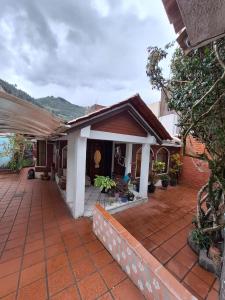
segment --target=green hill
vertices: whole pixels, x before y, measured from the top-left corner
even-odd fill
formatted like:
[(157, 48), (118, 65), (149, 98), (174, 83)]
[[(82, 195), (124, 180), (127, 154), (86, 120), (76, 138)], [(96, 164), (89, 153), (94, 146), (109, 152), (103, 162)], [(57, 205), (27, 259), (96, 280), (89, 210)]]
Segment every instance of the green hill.
[(60, 97), (46, 96), (48, 97), (39, 98), (35, 99), (25, 92), (17, 88), (17, 86), (9, 83), (1, 79), (0, 80), (0, 87), (2, 87), (6, 92), (15, 96), (22, 99), (26, 100), (46, 109), (54, 114), (59, 117), (60, 117), (66, 121), (79, 117), (85, 114), (86, 108), (86, 107), (81, 106), (73, 104), (68, 101), (67, 100)]

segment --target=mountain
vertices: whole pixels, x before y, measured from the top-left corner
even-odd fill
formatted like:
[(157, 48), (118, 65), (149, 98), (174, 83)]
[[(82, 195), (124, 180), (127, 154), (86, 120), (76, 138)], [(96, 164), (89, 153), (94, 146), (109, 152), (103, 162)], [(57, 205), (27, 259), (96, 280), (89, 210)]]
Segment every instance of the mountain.
[(15, 96), (21, 99), (22, 99), (26, 100), (46, 109), (57, 116), (60, 117), (66, 121), (68, 121), (81, 116), (85, 114), (87, 108), (85, 107), (73, 104), (68, 101), (67, 100), (60, 97), (49, 96), (41, 98), (34, 98), (25, 92), (17, 88), (17, 86), (9, 83), (1, 79), (0, 80), (0, 87), (2, 87), (6, 92)]
[(59, 97), (47, 96), (49, 97), (39, 98), (34, 101), (40, 105), (56, 115), (68, 121), (81, 116), (85, 114), (86, 108), (86, 107), (76, 105), (71, 103), (63, 98)]

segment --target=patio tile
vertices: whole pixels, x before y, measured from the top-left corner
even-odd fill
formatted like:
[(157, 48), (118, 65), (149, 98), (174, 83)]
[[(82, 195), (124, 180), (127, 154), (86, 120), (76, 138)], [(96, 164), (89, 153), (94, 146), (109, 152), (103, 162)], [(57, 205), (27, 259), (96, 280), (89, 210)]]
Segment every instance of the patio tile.
[(83, 258), (88, 255), (88, 253), (85, 247), (83, 246), (82, 246), (75, 248), (68, 252), (68, 255), (71, 262), (73, 264), (77, 263), (77, 262)]
[(30, 299), (35, 300), (42, 300), (47, 299), (47, 293), (46, 284), (46, 280), (44, 279), (40, 279), (24, 287), (19, 289), (17, 300), (26, 300)]
[(56, 256), (55, 256), (47, 260), (47, 269), (48, 275), (55, 272), (60, 269), (65, 265), (68, 265), (68, 259), (66, 254), (64, 253), (61, 254)]
[(216, 289), (214, 290), (219, 291), (220, 287), (220, 283), (218, 279), (217, 278), (213, 285), (213, 289)]
[(96, 241), (92, 241), (86, 244), (85, 243), (85, 247), (91, 255), (92, 254), (93, 254), (100, 251), (104, 249), (104, 247), (100, 241), (98, 240), (94, 240)]
[(51, 296), (64, 289), (68, 287), (74, 283), (74, 279), (72, 273), (68, 267), (63, 267), (63, 268), (54, 273), (53, 273), (49, 276), (48, 277), (48, 282), (49, 292), (50, 296)]
[(0, 263), (10, 260), (14, 259), (15, 258), (21, 257), (23, 253), (23, 247), (20, 246), (12, 249), (6, 250), (2, 253), (2, 255), (0, 259)]
[(91, 256), (94, 263), (97, 268), (101, 268), (106, 265), (113, 261), (113, 258), (112, 257), (107, 250), (105, 250), (105, 249), (101, 251), (96, 253)]
[(46, 253), (46, 257), (49, 258), (53, 257), (54, 256), (62, 253), (65, 252), (65, 248), (63, 242), (61, 242), (50, 246), (45, 249)]
[(92, 261), (89, 257), (86, 257), (82, 259), (75, 264), (74, 263), (73, 270), (77, 281), (81, 280), (87, 276), (95, 272), (96, 271), (96, 267), (94, 265)]
[(137, 300), (145, 299), (143, 295), (141, 293), (136, 286), (135, 287), (129, 279), (126, 279), (116, 286), (112, 291), (112, 293), (115, 299), (122, 300), (122, 299)]
[(74, 286), (73, 286), (66, 288), (66, 289), (61, 292), (60, 292), (54, 296), (49, 299), (53, 300), (80, 300), (80, 297), (77, 291), (77, 288)]
[(20, 287), (24, 286), (43, 277), (45, 277), (45, 263), (43, 262), (36, 264), (29, 267), (23, 270), (22, 269), (20, 280)]
[(203, 281), (208, 285), (211, 286), (215, 280), (216, 278), (216, 276), (212, 273), (208, 272), (202, 268), (197, 264), (192, 268), (191, 272), (192, 272), (196, 275)]
[(17, 272), (4, 277), (0, 279), (0, 298), (9, 294), (15, 291), (16, 291), (19, 277), (19, 273)]
[(151, 253), (158, 259), (156, 260), (158, 260), (163, 264), (165, 264), (171, 257), (171, 255), (165, 250), (163, 249), (165, 248), (160, 247), (156, 249)]
[(118, 264), (114, 262), (109, 264), (102, 269), (101, 268), (100, 272), (106, 283), (109, 289), (111, 289), (116, 286), (116, 285), (127, 277), (126, 275), (121, 269), (118, 265)]
[(172, 258), (166, 265), (166, 267), (170, 272), (176, 276), (178, 280), (182, 280), (187, 273), (188, 273), (189, 269), (182, 264), (174, 258)]
[(212, 289), (209, 293), (206, 299), (207, 300), (219, 300), (219, 296), (217, 291), (213, 289)]
[(32, 252), (43, 248), (44, 247), (44, 243), (43, 239), (40, 239), (33, 242), (29, 243), (26, 244), (24, 253), (27, 254)]
[(206, 298), (207, 295), (210, 289), (210, 286), (208, 285), (197, 276), (193, 273), (191, 272), (185, 277), (183, 282), (192, 290), (201, 298)]
[(97, 299), (100, 300), (113, 300), (113, 299), (110, 293), (107, 293), (105, 294), (99, 298)]
[(15, 292), (13, 293), (12, 293), (0, 299), (5, 300), (16, 300), (16, 292)]
[(44, 249), (41, 249), (30, 253), (26, 255), (24, 255), (23, 260), (22, 268), (24, 269), (29, 267), (40, 262), (43, 262), (44, 260)]
[(151, 239), (152, 238), (148, 238), (141, 241), (141, 242), (144, 247), (150, 252), (154, 250), (154, 249), (158, 247)]
[(5, 263), (0, 264), (0, 278), (15, 272), (19, 271), (22, 257), (6, 261)]
[(83, 300), (93, 300), (104, 294), (107, 290), (106, 286), (99, 274), (100, 273), (95, 273), (78, 282), (78, 286)]

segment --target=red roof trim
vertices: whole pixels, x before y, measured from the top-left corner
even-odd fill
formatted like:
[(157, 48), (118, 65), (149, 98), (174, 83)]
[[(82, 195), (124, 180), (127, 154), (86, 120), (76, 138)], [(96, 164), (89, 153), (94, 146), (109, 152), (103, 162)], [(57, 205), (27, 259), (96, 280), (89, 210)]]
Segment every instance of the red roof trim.
[(82, 125), (88, 126), (90, 122), (94, 120), (93, 119), (99, 118), (105, 114), (109, 113), (114, 110), (119, 109), (127, 105), (127, 106), (131, 105), (134, 109), (144, 120), (148, 125), (155, 133), (157, 140), (158, 140), (157, 136), (162, 140), (172, 140), (172, 138), (161, 123), (141, 98), (139, 94), (136, 94), (130, 98), (99, 110), (89, 114), (73, 120), (69, 121), (68, 124), (71, 125), (71, 129), (78, 127), (82, 127)]

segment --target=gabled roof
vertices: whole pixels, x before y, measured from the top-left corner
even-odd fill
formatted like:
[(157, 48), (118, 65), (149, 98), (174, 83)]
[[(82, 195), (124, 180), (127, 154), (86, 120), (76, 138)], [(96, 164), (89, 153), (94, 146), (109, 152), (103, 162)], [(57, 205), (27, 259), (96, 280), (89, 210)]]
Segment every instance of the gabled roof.
[(116, 114), (122, 111), (128, 110), (134, 118), (138, 120), (138, 121), (143, 127), (148, 132), (152, 135), (155, 136), (156, 140), (160, 143), (164, 140), (172, 140), (172, 138), (157, 118), (141, 98), (139, 94), (136, 94), (128, 99), (124, 100), (113, 105), (106, 107), (94, 112), (67, 122), (72, 127), (68, 130), (73, 130), (77, 128), (82, 128), (96, 123), (111, 116)]

